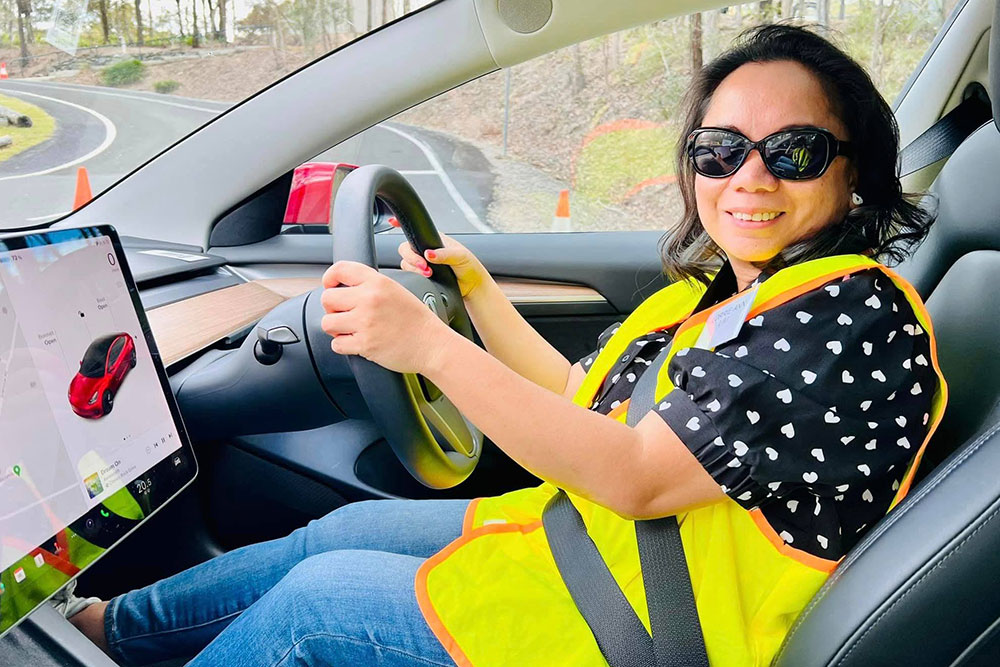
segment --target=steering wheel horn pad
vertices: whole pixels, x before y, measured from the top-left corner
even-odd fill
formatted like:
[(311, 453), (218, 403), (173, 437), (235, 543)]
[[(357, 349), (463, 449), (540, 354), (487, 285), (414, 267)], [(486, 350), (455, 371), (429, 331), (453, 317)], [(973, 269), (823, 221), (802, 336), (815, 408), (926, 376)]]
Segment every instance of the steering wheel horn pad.
[[(482, 450), (483, 434), (464, 417), (451, 401), (427, 380), (417, 375), (395, 373), (357, 355), (348, 355), (346, 359), (375, 422), (398, 458), (414, 478), (430, 488), (450, 488), (465, 480), (475, 468)], [(439, 248), (443, 244), (429, 214), (411, 185), (396, 170), (380, 165), (367, 165), (351, 172), (339, 187), (333, 206), (333, 261), (356, 261), (378, 269), (375, 249), (373, 212), (377, 198), (389, 207), (400, 222), (405, 237), (421, 256), (426, 249)], [(454, 330), (472, 340), (472, 324), (464, 305), (453, 271), (448, 266), (431, 265), (432, 276), (428, 278), (403, 270), (382, 270), (422, 301)]]

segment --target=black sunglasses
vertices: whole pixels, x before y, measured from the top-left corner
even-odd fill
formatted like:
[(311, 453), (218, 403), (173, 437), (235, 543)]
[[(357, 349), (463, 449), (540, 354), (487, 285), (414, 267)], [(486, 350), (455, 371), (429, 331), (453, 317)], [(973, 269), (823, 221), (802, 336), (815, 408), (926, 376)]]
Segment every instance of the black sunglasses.
[(733, 174), (743, 165), (751, 150), (758, 150), (768, 171), (781, 180), (806, 180), (821, 177), (837, 155), (851, 156), (851, 143), (838, 140), (829, 130), (815, 127), (805, 127), (782, 130), (755, 142), (738, 132), (722, 128), (704, 127), (693, 130), (687, 139), (687, 153), (695, 171), (708, 178), (724, 178)]

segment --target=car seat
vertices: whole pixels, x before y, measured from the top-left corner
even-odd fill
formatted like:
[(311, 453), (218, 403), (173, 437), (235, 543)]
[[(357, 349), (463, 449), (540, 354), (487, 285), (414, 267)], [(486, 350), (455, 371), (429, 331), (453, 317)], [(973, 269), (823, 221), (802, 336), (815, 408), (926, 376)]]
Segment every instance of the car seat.
[[(996, 341), (1000, 315), (1000, 106), (993, 94), (993, 120), (981, 126), (958, 147), (930, 188), (939, 197), (939, 216), (923, 245), (898, 269), (925, 298), (937, 336), (939, 361), (950, 388), (950, 403), (920, 468), (924, 477), (897, 508), (884, 518), (849, 554), (797, 620), (774, 663), (780, 667), (910, 665), (1000, 665), (1000, 379), (1000, 355)], [(990, 90), (1000, 92), (1000, 5), (998, 1), (990, 37)]]

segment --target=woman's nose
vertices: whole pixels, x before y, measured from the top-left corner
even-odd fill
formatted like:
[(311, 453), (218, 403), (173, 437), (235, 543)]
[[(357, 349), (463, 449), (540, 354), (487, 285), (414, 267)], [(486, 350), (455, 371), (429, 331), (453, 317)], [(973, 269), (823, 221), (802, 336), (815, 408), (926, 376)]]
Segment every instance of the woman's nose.
[(766, 168), (759, 150), (751, 150), (740, 169), (731, 177), (729, 186), (752, 192), (761, 190), (766, 191), (776, 190), (779, 180)]

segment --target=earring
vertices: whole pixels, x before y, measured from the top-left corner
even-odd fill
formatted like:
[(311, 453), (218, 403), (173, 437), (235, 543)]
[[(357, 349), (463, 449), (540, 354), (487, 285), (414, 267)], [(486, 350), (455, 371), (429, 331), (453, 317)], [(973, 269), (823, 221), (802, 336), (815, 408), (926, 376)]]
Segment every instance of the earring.
[(851, 196), (851, 201), (855, 206), (859, 206), (863, 204), (863, 200), (861, 196), (857, 192), (853, 192)]

